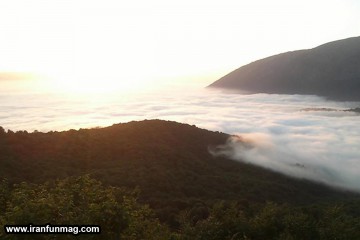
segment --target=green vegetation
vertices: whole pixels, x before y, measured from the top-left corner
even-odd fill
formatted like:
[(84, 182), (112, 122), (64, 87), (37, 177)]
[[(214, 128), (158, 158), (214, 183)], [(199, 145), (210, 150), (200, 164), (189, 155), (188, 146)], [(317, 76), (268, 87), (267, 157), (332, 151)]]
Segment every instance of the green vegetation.
[[(1, 225), (14, 225), (36, 223), (37, 225), (50, 223), (59, 225), (63, 224), (68, 225), (68, 223), (86, 225), (92, 225), (96, 224), (101, 226), (101, 235), (79, 235), (80, 239), (167, 239), (168, 232), (166, 227), (162, 226), (156, 219), (152, 217), (152, 212), (147, 206), (136, 203), (136, 194), (127, 192), (121, 189), (113, 187), (104, 187), (100, 182), (83, 175), (82, 177), (74, 177), (55, 182), (35, 185), (36, 184), (23, 183), (10, 187), (4, 181), (1, 186), (1, 191), (6, 198), (1, 199), (2, 207), (0, 217), (0, 221)], [(1, 239), (54, 239), (54, 235), (36, 235), (32, 234), (22, 235), (8, 235), (1, 231), (0, 235)], [(61, 239), (73, 239), (74, 236), (70, 235), (61, 235)]]
[[(219, 201), (212, 206), (200, 205), (194, 207), (179, 214), (180, 224), (179, 228), (171, 230), (164, 224), (160, 223), (150, 208), (137, 202), (136, 193), (113, 187), (105, 187), (100, 182), (86, 176), (82, 176), (41, 184), (22, 183), (11, 186), (4, 180), (0, 186), (1, 200), (0, 225), (25, 224), (31, 223), (46, 224), (50, 222), (54, 225), (75, 223), (101, 225), (101, 235), (94, 234), (76, 235), (80, 239), (172, 239), (185, 240), (202, 239), (206, 240), (217, 239), (307, 239), (360, 239), (360, 217), (348, 214), (341, 206), (315, 206), (304, 208), (298, 208), (273, 203), (245, 205), (240, 203)], [(23, 234), (19, 235), (6, 234), (3, 229), (0, 233), (1, 239), (54, 239), (55, 234)], [(61, 239), (74, 239), (73, 234), (57, 236)]]
[(339, 206), (325, 206), (327, 207), (316, 206), (305, 208), (297, 208), (286, 205), (279, 205), (272, 203), (268, 203), (262, 206), (239, 207), (238, 205), (221, 203), (214, 205), (210, 211), (209, 216), (202, 220), (192, 223), (191, 218), (187, 217), (183, 223), (182, 236), (185, 239), (202, 239), (206, 240), (215, 239), (278, 239), (328, 239), (359, 239), (360, 235), (359, 229), (360, 229), (359, 218), (346, 214), (343, 208)]
[[(184, 124), (159, 120), (125, 123), (104, 128), (73, 130), (63, 132), (35, 133), (5, 131), (0, 127), (0, 179), (5, 179), (0, 186), (0, 224), (99, 224), (102, 228), (102, 235), (78, 236), (79, 239), (88, 239), (92, 236), (96, 239), (359, 239), (360, 198), (358, 194), (334, 189), (315, 183), (299, 179), (294, 179), (254, 166), (221, 158), (215, 158), (208, 153), (208, 147), (224, 143), (228, 135), (221, 133), (208, 131)], [(0, 239), (27, 239), (53, 239), (51, 235), (10, 235), (2, 235)], [(61, 235), (59, 239), (66, 239), (66, 235)]]

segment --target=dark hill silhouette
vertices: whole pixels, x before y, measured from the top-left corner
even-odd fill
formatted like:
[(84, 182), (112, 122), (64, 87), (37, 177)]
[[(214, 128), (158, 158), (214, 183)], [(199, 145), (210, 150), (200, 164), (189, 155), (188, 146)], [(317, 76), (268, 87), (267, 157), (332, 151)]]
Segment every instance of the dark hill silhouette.
[(306, 94), (322, 96), (335, 100), (360, 101), (360, 37), (353, 37), (324, 44), (313, 49), (288, 52), (262, 59), (241, 67), (216, 81), (209, 86), (210, 87), (240, 90), (250, 93), (302, 94)]
[(315, 183), (298, 179), (294, 179), (265, 169), (219, 157), (215, 158), (208, 151), (209, 146), (216, 146), (225, 142), (229, 135), (223, 133), (207, 131), (190, 125), (158, 120), (148, 120), (144, 121), (119, 124), (104, 128), (86, 129), (43, 133), (39, 132), (29, 133), (22, 131), (17, 132), (5, 131), (0, 127), (0, 178), (6, 178), (12, 183), (18, 183), (24, 181), (32, 183), (41, 183), (59, 178), (89, 174), (108, 185), (130, 188), (140, 187), (140, 200), (154, 208), (161, 219), (171, 223), (178, 211), (193, 206), (194, 202), (221, 200), (259, 202), (272, 201), (280, 203), (303, 204), (334, 201), (352, 198), (353, 194), (348, 192), (344, 192)]

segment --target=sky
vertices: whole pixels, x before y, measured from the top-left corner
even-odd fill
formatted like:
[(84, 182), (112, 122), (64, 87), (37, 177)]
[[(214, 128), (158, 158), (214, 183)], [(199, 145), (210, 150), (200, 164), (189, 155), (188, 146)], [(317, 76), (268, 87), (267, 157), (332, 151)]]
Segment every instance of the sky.
[(297, 1), (275, 0), (271, 1), (251, 0), (246, 1), (236, 0), (183, 0), (179, 1), (159, 0), (136, 1), (88, 0), (0, 0), (0, 80), (4, 79), (4, 75), (12, 72), (33, 73), (46, 79), (43, 87), (75, 92), (79, 90), (105, 92), (111, 89), (135, 89), (165, 84), (186, 84), (204, 87), (231, 71), (243, 65), (264, 57), (287, 51), (310, 48), (331, 41), (360, 35), (360, 2), (356, 0), (307, 0)]
[[(200, 90), (236, 68), (261, 58), (288, 51), (312, 48), (327, 42), (360, 35), (360, 0), (304, 0), (300, 1), (278, 0), (218, 0), (183, 0), (179, 1), (161, 0), (114, 1), (110, 0), (0, 0), (0, 126), (14, 130), (43, 131), (75, 129), (110, 125), (114, 123), (156, 118), (194, 124), (202, 128), (238, 135), (252, 147), (246, 149), (241, 143), (231, 140), (225, 145), (226, 154), (234, 160), (249, 162), (294, 176), (307, 178), (333, 185), (360, 191), (359, 147), (360, 135), (358, 124), (359, 114), (341, 111), (350, 108), (359, 107), (359, 103), (327, 101), (313, 96), (256, 94), (252, 95), (228, 94)], [(173, 87), (171, 91), (156, 90), (150, 93), (140, 89), (151, 89), (160, 86)], [(314, 108), (333, 108), (335, 111), (305, 111), (301, 109)], [(174, 87), (193, 86), (197, 91), (181, 91)], [(37, 95), (33, 90), (43, 92)]]

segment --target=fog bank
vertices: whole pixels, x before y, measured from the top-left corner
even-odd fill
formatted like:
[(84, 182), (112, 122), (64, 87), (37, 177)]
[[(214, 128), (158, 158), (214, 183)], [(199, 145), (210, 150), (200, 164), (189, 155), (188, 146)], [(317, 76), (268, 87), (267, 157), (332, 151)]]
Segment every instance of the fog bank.
[[(335, 186), (358, 190), (360, 191), (360, 140), (359, 113), (343, 111), (336, 111), (359, 107), (360, 102), (341, 102), (327, 101), (322, 98), (314, 96), (257, 94), (249, 95), (244, 95), (205, 90), (195, 91), (170, 91), (166, 91), (127, 95), (123, 94), (104, 96), (77, 96), (18, 93), (12, 94), (4, 91), (0, 92), (0, 126), (14, 131), (19, 130), (38, 131), (62, 130), (111, 125), (115, 123), (147, 119), (159, 119), (170, 120), (197, 125), (199, 127), (240, 136), (229, 139), (227, 144), (216, 149), (216, 154), (225, 154), (235, 160), (248, 162), (290, 175), (301, 178), (311, 179)], [(325, 111), (331, 108), (335, 111)]]

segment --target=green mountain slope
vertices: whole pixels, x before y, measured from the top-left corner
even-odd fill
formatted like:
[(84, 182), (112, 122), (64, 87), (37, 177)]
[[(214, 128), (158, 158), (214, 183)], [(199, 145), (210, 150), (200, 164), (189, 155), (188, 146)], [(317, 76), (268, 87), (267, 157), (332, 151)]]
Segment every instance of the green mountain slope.
[(28, 182), (41, 183), (58, 178), (88, 174), (108, 185), (128, 188), (132, 189), (138, 187), (140, 191), (140, 201), (148, 204), (155, 209), (160, 219), (171, 223), (175, 222), (174, 217), (179, 211), (190, 208), (195, 205), (222, 200), (262, 203), (268, 201), (272, 201), (280, 203), (305, 204), (340, 201), (353, 198), (356, 194), (337, 190), (315, 183), (299, 179), (295, 179), (261, 168), (223, 158), (214, 158), (208, 151), (209, 147), (216, 146), (225, 142), (229, 135), (223, 133), (207, 131), (190, 125), (158, 120), (146, 120), (146, 121), (117, 124), (107, 128), (72, 130), (63, 132), (35, 133), (0, 131), (0, 178), (6, 178), (12, 183), (24, 181)]
[(360, 37), (355, 37), (324, 44), (312, 49), (284, 53), (256, 61), (247, 65), (243, 66), (214, 82), (209, 87), (239, 90), (251, 93), (301, 94), (307, 94), (323, 96), (330, 99), (341, 100), (360, 101), (360, 75)]

